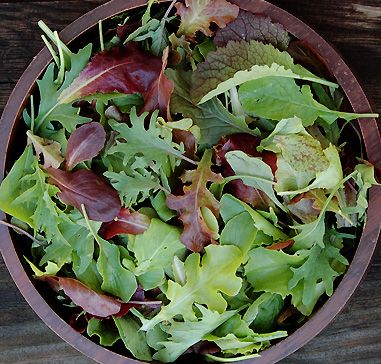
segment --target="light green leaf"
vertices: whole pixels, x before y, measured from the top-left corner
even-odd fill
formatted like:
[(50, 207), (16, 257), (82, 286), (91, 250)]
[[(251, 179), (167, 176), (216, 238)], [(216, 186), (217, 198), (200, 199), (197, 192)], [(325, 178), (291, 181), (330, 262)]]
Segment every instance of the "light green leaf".
[(155, 197), (151, 199), (151, 202), (153, 207), (157, 213), (160, 218), (164, 221), (167, 221), (176, 216), (177, 216), (177, 212), (173, 210), (169, 209), (169, 208), (166, 204), (166, 197), (167, 197), (166, 193), (162, 190), (157, 193)]
[(286, 254), (282, 251), (271, 250), (261, 247), (253, 248), (249, 253), (249, 260), (245, 268), (245, 273), (248, 280), (256, 292), (260, 292), (261, 291), (280, 294), (284, 298), (291, 293), (288, 288), (289, 281), (293, 278), (293, 272), (291, 268), (298, 268), (304, 263), (305, 259), (303, 256)]
[(285, 207), (278, 200), (275, 195), (273, 186), (276, 184), (271, 167), (260, 159), (256, 157), (251, 157), (240, 150), (227, 152), (225, 156), (227, 161), (235, 173), (234, 178), (239, 178), (246, 185), (263, 191), (275, 204), (277, 206), (285, 211)]
[[(346, 113), (329, 109), (315, 100), (308, 85), (304, 85), (300, 88), (293, 79), (277, 77), (268, 77), (247, 82), (240, 86), (239, 91), (239, 98), (244, 108), (250, 115), (263, 117), (269, 119), (279, 120), (296, 116), (302, 119), (304, 126), (312, 125), (317, 118), (320, 117), (329, 123), (333, 123), (337, 118), (342, 118), (346, 120), (354, 119), (362, 116), (359, 114)], [(373, 117), (375, 114), (365, 114), (361, 117)]]
[(35, 276), (40, 277), (44, 275), (55, 275), (58, 273), (57, 272), (62, 268), (55, 263), (50, 261), (48, 261), (44, 271), (42, 271), (31, 262), (28, 258), (24, 256), (24, 258), (27, 262), (31, 268)]
[(327, 191), (331, 191), (343, 178), (343, 174), (342, 167), (339, 154), (337, 149), (334, 145), (330, 144), (328, 148), (324, 149), (323, 152), (329, 162), (329, 166), (326, 170), (316, 173), (316, 178), (311, 184), (306, 187), (297, 190), (291, 191), (279, 191), (278, 194), (281, 195), (299, 194), (311, 190), (311, 189), (322, 188), (326, 189)]
[(235, 311), (226, 311), (221, 314), (215, 311), (211, 311), (200, 305), (196, 304), (202, 315), (202, 317), (196, 321), (190, 322), (174, 322), (167, 327), (162, 326), (166, 333), (170, 335), (169, 340), (158, 343), (165, 347), (161, 349), (152, 357), (163, 362), (171, 362), (175, 360), (185, 351), (190, 347), (203, 339), (208, 334), (225, 321), (235, 314)]
[(251, 216), (248, 212), (245, 211), (231, 218), (226, 224), (224, 228), (221, 233), (220, 242), (221, 245), (233, 245), (237, 246), (241, 250), (244, 257), (243, 262), (244, 264), (247, 260), (246, 255), (251, 248), (255, 241), (257, 236), (258, 230), (253, 223), (253, 220)]
[(173, 93), (171, 97), (170, 107), (173, 114), (181, 113), (184, 118), (191, 118), (195, 125), (199, 126), (201, 133), (200, 145), (213, 145), (217, 143), (222, 136), (242, 132), (256, 134), (248, 128), (244, 117), (235, 116), (228, 111), (217, 98), (211, 100), (200, 105), (194, 105), (191, 100), (190, 93), (191, 82), (190, 80), (191, 72), (186, 72), (179, 70), (168, 69), (165, 74), (175, 84)]
[[(176, 253), (182, 255), (186, 252), (186, 247), (180, 241), (181, 230), (178, 228), (165, 223), (157, 219), (152, 219), (149, 228), (142, 234), (136, 236), (132, 249), (135, 255), (136, 263), (137, 266), (134, 271), (136, 276), (145, 275), (145, 280), (140, 282), (145, 290), (154, 288), (163, 283), (164, 275), (164, 269), (169, 266), (172, 262)], [(150, 272), (151, 274), (147, 276)]]
[(181, 314), (185, 320), (194, 321), (196, 320), (195, 314), (192, 307), (194, 302), (201, 304), (206, 304), (210, 310), (222, 313), (226, 309), (227, 305), (220, 292), (233, 296), (239, 292), (242, 282), (242, 280), (236, 276), (236, 271), (242, 261), (242, 254), (239, 248), (232, 246), (209, 245), (205, 249), (205, 254), (200, 263), (200, 253), (194, 253), (190, 254), (185, 262), (186, 276), (186, 282), (183, 286), (170, 280), (168, 284), (167, 298), (171, 301), (168, 305), (164, 306), (158, 314), (150, 320), (146, 320), (143, 324), (142, 330), (148, 330), (152, 328), (157, 324), (165, 320), (172, 322), (175, 315)]
[(101, 287), (103, 290), (121, 298), (124, 302), (128, 302), (137, 288), (137, 284), (135, 276), (132, 272), (124, 268), (121, 263), (121, 256), (120, 251), (117, 246), (99, 237), (97, 233), (100, 227), (101, 223), (89, 220), (85, 209), (83, 205), (83, 211), (85, 218), (86, 225), (90, 233), (92, 234), (99, 246), (99, 256), (96, 265), (99, 273), (102, 277), (103, 281)]
[[(275, 241), (279, 240), (284, 241), (289, 239), (287, 235), (283, 233), (280, 229), (276, 228), (271, 222), (267, 220), (260, 214), (254, 210), (247, 204), (229, 194), (224, 194), (221, 200), (221, 208), (220, 213), (223, 219), (226, 223), (235, 216), (245, 211), (249, 213), (252, 219), (254, 226), (259, 230), (260, 230), (266, 235), (270, 237)], [(259, 238), (258, 234), (256, 238)]]

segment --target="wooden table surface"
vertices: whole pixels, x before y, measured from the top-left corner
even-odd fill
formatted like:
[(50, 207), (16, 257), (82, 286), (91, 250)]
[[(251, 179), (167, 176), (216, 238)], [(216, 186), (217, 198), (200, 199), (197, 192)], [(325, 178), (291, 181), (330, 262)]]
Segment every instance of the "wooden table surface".
[[(303, 20), (334, 45), (348, 63), (355, 71), (374, 103), (376, 112), (381, 113), (381, 0), (271, 0), (269, 1), (285, 9)], [(369, 272), (349, 304), (325, 330), (303, 348), (279, 363), (283, 364), (329, 364), (372, 364), (381, 363), (381, 251), (379, 248)], [(0, 0), (0, 115), (18, 79), (31, 60), (43, 46), (37, 21), (42, 19), (53, 29), (60, 30), (81, 15), (95, 7), (106, 2), (105, 0)], [(43, 323), (25, 301), (13, 282), (0, 255), (0, 364), (50, 364), (54, 363), (75, 364), (95, 363), (64, 342)]]

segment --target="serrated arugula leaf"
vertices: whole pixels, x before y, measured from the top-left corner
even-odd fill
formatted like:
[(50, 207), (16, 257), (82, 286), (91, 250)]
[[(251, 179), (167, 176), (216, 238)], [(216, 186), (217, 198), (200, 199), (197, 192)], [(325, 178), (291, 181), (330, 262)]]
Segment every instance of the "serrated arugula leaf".
[(317, 283), (324, 282), (325, 292), (328, 296), (331, 296), (333, 292), (333, 282), (340, 273), (333, 269), (332, 264), (333, 260), (336, 260), (345, 265), (349, 264), (346, 258), (345, 258), (340, 254), (340, 250), (332, 245), (327, 238), (324, 241), (324, 247), (317, 245), (313, 246), (310, 250), (300, 250), (297, 254), (305, 259), (305, 261), (303, 265), (297, 268), (291, 268), (294, 274), (288, 285), (290, 292), (301, 281), (303, 281), (303, 298), (302, 303), (307, 306), (312, 303)]
[(32, 167), (33, 173), (22, 177), (19, 182), (23, 183), (27, 183), (29, 188), (16, 197), (10, 205), (11, 208), (20, 205), (24, 206), (24, 204), (33, 206), (34, 211), (30, 218), (32, 222), (32, 226), (36, 231), (44, 233), (46, 238), (49, 242), (55, 240), (69, 247), (71, 246), (64, 237), (60, 229), (60, 224), (70, 222), (67, 216), (56, 204), (52, 199), (60, 190), (56, 187), (46, 182), (48, 175), (40, 166), (35, 159)]
[(290, 78), (276, 77), (271, 76), (247, 82), (240, 86), (238, 93), (243, 107), (249, 115), (262, 117), (268, 119), (279, 120), (296, 116), (302, 119), (303, 126), (311, 126), (319, 116), (330, 124), (339, 118), (350, 120), (360, 117), (374, 117), (376, 114), (365, 114), (347, 113), (329, 109), (315, 100), (313, 97), (310, 86), (304, 84), (301, 88)]
[(130, 249), (134, 252), (137, 266), (134, 271), (135, 275), (139, 276), (153, 271), (161, 271), (161, 275), (157, 272), (155, 276), (159, 277), (159, 281), (155, 282), (155, 280), (151, 281), (151, 286), (142, 285), (145, 290), (151, 289), (157, 287), (161, 282), (160, 277), (164, 277), (164, 269), (168, 267), (173, 261), (175, 254), (182, 256), (186, 250), (185, 246), (180, 241), (181, 230), (178, 228), (167, 224), (157, 219), (152, 219), (149, 227), (142, 235), (137, 235)]
[(141, 173), (134, 171), (129, 175), (122, 171), (118, 173), (114, 172), (105, 172), (104, 175), (109, 178), (112, 185), (118, 192), (124, 206), (128, 207), (132, 205), (143, 201), (153, 193), (163, 188), (158, 177), (153, 173), (146, 170), (142, 170)]
[(194, 105), (190, 97), (191, 81), (191, 72), (184, 72), (186, 71), (168, 69), (166, 72), (167, 77), (174, 82), (175, 86), (174, 91), (171, 96), (170, 109), (173, 114), (181, 113), (184, 118), (191, 118), (195, 124), (200, 128), (201, 132), (200, 144), (210, 146), (215, 144), (224, 136), (236, 133), (243, 132), (255, 135), (255, 132), (250, 130), (247, 125), (244, 117), (232, 115), (217, 98), (208, 101), (200, 105)]
[(291, 56), (286, 52), (281, 52), (272, 45), (253, 40), (249, 42), (245, 41), (231, 41), (224, 47), (217, 48), (216, 52), (210, 52), (207, 56), (205, 62), (200, 63), (192, 75), (192, 81), (191, 98), (194, 104), (202, 103), (220, 94), (246, 82), (271, 76), (282, 78), (301, 79), (318, 82), (331, 86), (337, 87), (337, 85), (322, 79), (314, 75), (303, 67), (295, 64)]
[[(72, 52), (71, 65), (71, 69), (65, 73), (65, 78), (62, 86), (55, 84), (55, 68), (54, 63), (50, 64), (41, 80), (37, 80), (38, 87), (40, 92), (40, 103), (37, 117), (34, 120), (34, 124), (33, 133), (37, 134), (42, 137), (48, 137), (54, 130), (51, 121), (59, 121), (66, 130), (73, 132), (78, 124), (83, 124), (92, 120), (78, 114), (78, 109), (69, 104), (61, 102), (60, 97), (63, 92), (72, 82), (86, 66), (90, 58), (92, 45), (90, 44), (82, 49), (76, 54)], [(28, 126), (31, 127), (31, 117), (24, 112), (24, 117)]]
[(171, 362), (175, 360), (190, 347), (200, 341), (217, 327), (234, 315), (236, 311), (228, 311), (221, 313), (207, 309), (201, 305), (196, 304), (196, 306), (201, 313), (202, 317), (195, 321), (191, 322), (173, 322), (168, 327), (162, 326), (166, 333), (171, 336), (165, 341), (160, 342), (157, 344), (164, 346), (152, 357), (163, 362)]
[(157, 112), (153, 113), (150, 119), (149, 128), (146, 130), (144, 126), (144, 121), (148, 113), (137, 116), (135, 108), (133, 108), (130, 115), (132, 127), (130, 127), (126, 124), (117, 122), (113, 120), (109, 121), (110, 127), (119, 133), (116, 139), (116, 144), (108, 150), (108, 154), (119, 153), (123, 155), (123, 162), (126, 166), (134, 156), (140, 155), (140, 162), (144, 162), (147, 167), (154, 164), (156, 170), (167, 165), (173, 166), (178, 165), (182, 158), (189, 161), (187, 157), (183, 156), (184, 151), (183, 147), (178, 145), (172, 141), (172, 137), (168, 134), (163, 136), (162, 126), (156, 124)]
[(232, 296), (238, 293), (241, 287), (242, 280), (236, 276), (236, 271), (242, 260), (242, 254), (239, 248), (228, 245), (224, 246), (210, 245), (205, 248), (205, 254), (200, 262), (200, 253), (193, 253), (186, 259), (185, 263), (186, 275), (187, 279), (184, 286), (169, 280), (168, 286), (167, 297), (171, 302), (162, 308), (160, 312), (150, 320), (146, 320), (143, 324), (142, 330), (148, 330), (152, 328), (157, 324), (165, 320), (172, 322), (175, 315), (181, 314), (185, 320), (192, 321), (196, 320), (195, 314), (192, 307), (194, 302), (201, 304), (206, 304), (210, 310), (222, 313), (226, 309), (227, 304), (220, 292)]

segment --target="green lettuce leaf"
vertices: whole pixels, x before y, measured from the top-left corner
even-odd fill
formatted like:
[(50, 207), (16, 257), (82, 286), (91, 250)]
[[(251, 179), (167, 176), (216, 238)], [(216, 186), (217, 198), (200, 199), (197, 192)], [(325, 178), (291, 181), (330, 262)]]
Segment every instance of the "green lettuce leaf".
[(374, 114), (365, 114), (347, 113), (329, 109), (315, 100), (313, 97), (310, 86), (304, 85), (300, 88), (293, 79), (289, 78), (277, 77), (271, 76), (247, 82), (240, 86), (238, 93), (243, 107), (249, 115), (262, 117), (268, 119), (279, 120), (296, 116), (302, 120), (304, 126), (311, 126), (318, 117), (323, 119), (330, 124), (334, 122), (337, 118), (342, 118), (346, 120), (351, 120), (360, 117), (374, 117)]
[[(226, 224), (234, 217), (244, 212), (248, 212), (250, 215), (252, 220), (252, 224), (259, 230), (264, 233), (261, 235), (257, 235), (256, 241), (257, 240), (259, 244), (261, 238), (271, 244), (271, 242), (280, 240), (281, 241), (289, 240), (288, 236), (270, 222), (259, 213), (254, 210), (247, 204), (229, 194), (224, 194), (221, 200), (221, 209), (220, 213)], [(272, 240), (266, 240), (266, 236), (270, 237)]]
[(247, 264), (245, 267), (245, 274), (248, 280), (256, 292), (262, 291), (267, 292), (280, 294), (284, 298), (290, 294), (290, 291), (288, 285), (294, 274), (292, 268), (299, 268), (305, 261), (305, 257), (298, 255), (292, 255), (285, 253), (282, 251), (271, 250), (261, 247), (253, 248), (249, 253), (249, 259)]
[(118, 332), (114, 331), (107, 327), (107, 324), (100, 320), (96, 318), (91, 318), (88, 323), (87, 330), (87, 334), (91, 337), (95, 335), (99, 337), (99, 343), (102, 345), (107, 346), (111, 346), (117, 341), (121, 338)]
[(242, 261), (242, 254), (239, 248), (229, 245), (224, 246), (210, 245), (205, 248), (205, 254), (200, 263), (200, 253), (194, 253), (190, 254), (185, 262), (186, 276), (186, 282), (184, 286), (172, 281), (168, 281), (168, 290), (166, 296), (171, 302), (162, 308), (160, 312), (150, 320), (143, 322), (142, 330), (148, 330), (152, 328), (157, 324), (165, 320), (173, 323), (173, 317), (177, 315), (182, 315), (185, 321), (195, 321), (196, 317), (193, 308), (193, 303), (206, 304), (210, 310), (222, 313), (226, 310), (227, 304), (220, 292), (233, 296), (237, 294), (241, 288), (242, 280), (236, 276), (236, 272)]
[(113, 317), (114, 321), (116, 325), (120, 336), (127, 349), (139, 360), (148, 361), (152, 360), (151, 352), (149, 347), (147, 343), (146, 334), (145, 332), (140, 330), (140, 324), (132, 317), (125, 315), (124, 317), (118, 318)]
[(165, 341), (160, 342), (157, 344), (164, 346), (152, 357), (163, 362), (171, 362), (175, 360), (190, 347), (200, 341), (217, 327), (234, 315), (236, 311), (228, 311), (221, 313), (207, 309), (201, 305), (196, 304), (197, 309), (199, 310), (202, 316), (195, 321), (191, 322), (174, 322), (170, 325), (162, 327), (166, 333), (171, 336)]
[(140, 281), (140, 282), (145, 290), (153, 289), (164, 282), (161, 282), (164, 277), (164, 269), (170, 265), (174, 258), (175, 254), (179, 255), (180, 257), (184, 255), (186, 248), (180, 241), (181, 230), (178, 228), (165, 223), (157, 219), (152, 219), (149, 228), (142, 234), (136, 236), (134, 242), (131, 246), (130, 249), (134, 252), (137, 266), (134, 271), (135, 275), (139, 276), (154, 271), (160, 271), (155, 274), (159, 279), (158, 281), (152, 280), (150, 287)]

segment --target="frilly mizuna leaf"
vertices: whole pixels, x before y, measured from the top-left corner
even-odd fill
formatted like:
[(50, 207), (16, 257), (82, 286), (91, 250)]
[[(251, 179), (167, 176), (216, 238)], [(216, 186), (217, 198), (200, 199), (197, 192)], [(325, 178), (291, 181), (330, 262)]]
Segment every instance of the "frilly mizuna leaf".
[(96, 221), (101, 221), (105, 222), (113, 220), (118, 214), (121, 208), (121, 203), (117, 191), (93, 172), (86, 170), (80, 170), (73, 173), (63, 171), (58, 169), (48, 168), (47, 171), (50, 175), (48, 182), (58, 187), (62, 191), (56, 195), (64, 202), (73, 206), (82, 211), (81, 204), (85, 205), (86, 210), (90, 219)]
[(235, 19), (238, 15), (239, 11), (239, 7), (230, 3), (225, 0), (185, 0), (185, 5), (180, 3), (176, 4), (177, 11), (176, 15), (180, 15), (181, 19), (180, 27), (177, 35), (185, 35), (186, 37), (191, 39), (195, 37), (197, 31), (201, 31), (207, 36), (212, 36), (213, 32), (209, 29), (212, 22), (216, 24), (221, 28), (225, 27), (227, 23)]
[(68, 278), (47, 275), (37, 278), (45, 281), (56, 291), (63, 290), (65, 293), (74, 303), (85, 311), (93, 315), (100, 317), (107, 317), (118, 313), (121, 307), (121, 303), (110, 297), (96, 292), (91, 289), (81, 282), (71, 278)]
[(296, 65), (290, 55), (286, 52), (281, 52), (272, 45), (252, 40), (250, 42), (242, 41), (233, 41), (228, 43), (226, 47), (220, 47), (214, 52), (209, 52), (206, 58), (205, 62), (199, 63), (197, 68), (192, 75), (192, 81), (191, 98), (194, 104), (202, 103), (234, 87), (249, 81), (266, 78), (270, 76), (279, 76), (282, 78), (295, 78), (309, 80), (333, 86), (338, 86), (330, 82), (326, 81), (314, 75), (300, 65)]
[(73, 132), (69, 138), (66, 150), (66, 170), (70, 171), (78, 164), (97, 156), (100, 151), (104, 146), (106, 139), (106, 134), (102, 125), (97, 122), (91, 122), (80, 127)]
[(150, 225), (150, 221), (149, 217), (143, 214), (136, 212), (131, 213), (128, 208), (122, 208), (116, 218), (112, 221), (104, 223), (101, 227), (99, 234), (101, 236), (105, 239), (108, 240), (116, 235), (123, 234), (128, 234), (135, 235), (142, 234), (148, 229)]
[(132, 94), (138, 92), (144, 92), (150, 87), (151, 83), (157, 79), (162, 69), (162, 62), (160, 57), (156, 57), (147, 51), (141, 51), (138, 44), (132, 42), (121, 48), (116, 47), (109, 51), (105, 50), (95, 56), (83, 71), (79, 75), (68, 88), (63, 91), (59, 98), (61, 103), (68, 103), (88, 95), (92, 95), (98, 92), (103, 93), (117, 92), (127, 94)]
[(208, 227), (203, 219), (201, 211), (201, 206), (207, 207), (217, 218), (219, 214), (220, 204), (209, 191), (206, 186), (209, 181), (219, 183), (223, 182), (222, 176), (211, 171), (211, 163), (212, 150), (206, 150), (196, 170), (187, 170), (181, 178), (184, 183), (190, 183), (190, 186), (184, 186), (184, 195), (180, 196), (168, 195), (167, 200), (167, 204), (170, 209), (183, 211), (179, 219), (183, 221), (184, 227), (184, 231), (180, 237), (181, 242), (191, 250), (195, 252), (201, 252), (208, 243), (214, 242), (212, 238), (214, 234)]
[(214, 39), (214, 44), (218, 47), (226, 46), (229, 41), (234, 40), (238, 41), (242, 40), (249, 41), (253, 39), (265, 43), (269, 43), (282, 51), (286, 50), (290, 42), (290, 37), (288, 33), (282, 25), (278, 23), (273, 23), (270, 18), (260, 14), (254, 14), (250, 12), (246, 12), (241, 9), (237, 18), (229, 23), (225, 28), (219, 29), (216, 31), (216, 35)]
[(159, 116), (165, 117), (169, 120), (171, 120), (171, 116), (169, 111), (169, 107), (170, 97), (173, 91), (174, 87), (174, 83), (166, 77), (164, 73), (167, 63), (168, 56), (169, 52), (168, 46), (163, 52), (162, 61), (162, 68), (160, 73), (157, 79), (151, 83), (148, 89), (142, 93), (145, 104), (143, 108), (140, 113), (146, 112), (147, 111), (151, 113), (157, 109), (159, 110)]
[(43, 154), (44, 160), (44, 164), (43, 166), (45, 169), (51, 167), (57, 169), (64, 160), (61, 151), (62, 146), (58, 142), (44, 138), (34, 135), (32, 131), (28, 130), (27, 133), (28, 138), (28, 142), (33, 144), (35, 150), (37, 155)]
[(183, 286), (170, 280), (166, 297), (172, 302), (162, 308), (160, 312), (150, 320), (144, 320), (143, 325), (141, 329), (146, 331), (152, 328), (157, 324), (165, 320), (172, 322), (174, 316), (181, 314), (186, 321), (197, 321), (196, 316), (193, 310), (193, 303), (206, 304), (210, 310), (222, 313), (226, 310), (227, 303), (221, 294), (221, 291), (229, 296), (233, 296), (237, 294), (241, 288), (242, 282), (241, 278), (236, 276), (236, 272), (242, 261), (242, 252), (238, 247), (230, 245), (221, 246), (210, 245), (205, 248), (205, 252), (200, 263), (200, 253), (194, 253), (189, 255), (185, 262), (186, 276), (186, 282)]

